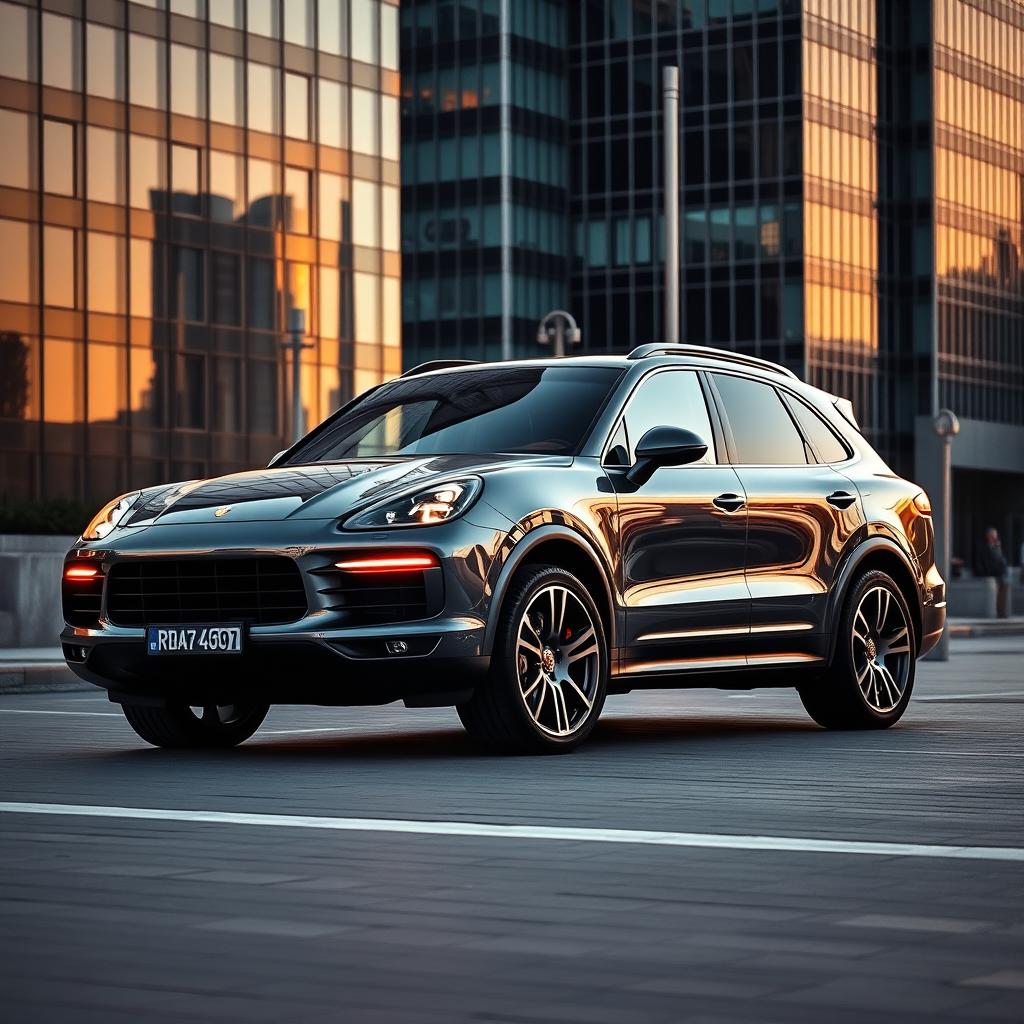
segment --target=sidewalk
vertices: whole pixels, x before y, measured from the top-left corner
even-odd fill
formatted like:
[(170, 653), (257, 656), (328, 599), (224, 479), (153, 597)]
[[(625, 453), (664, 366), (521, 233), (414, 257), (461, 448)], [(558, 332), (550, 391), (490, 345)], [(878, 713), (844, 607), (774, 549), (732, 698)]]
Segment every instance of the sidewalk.
[(972, 638), (994, 636), (1024, 636), (1024, 616), (1015, 616), (1004, 619), (972, 619), (953, 617), (949, 619), (950, 637), (967, 637)]
[(61, 649), (57, 647), (23, 648), (0, 649), (0, 694), (69, 691), (95, 689), (90, 684), (78, 678), (65, 664)]

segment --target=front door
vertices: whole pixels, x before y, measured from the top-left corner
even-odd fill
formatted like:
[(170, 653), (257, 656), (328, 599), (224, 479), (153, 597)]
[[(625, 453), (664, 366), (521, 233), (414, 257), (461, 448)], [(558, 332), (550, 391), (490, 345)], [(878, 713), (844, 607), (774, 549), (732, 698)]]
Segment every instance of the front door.
[[(720, 453), (722, 437), (714, 428), (702, 384), (695, 370), (659, 369), (644, 378), (630, 397), (604, 459), (617, 491), (621, 589), (627, 609), (622, 673), (668, 673), (729, 663), (743, 664), (744, 639), (749, 627), (749, 595), (744, 576), (747, 517), (745, 494), (737, 474)], [(654, 426), (675, 426), (690, 429), (709, 444), (704, 460), (687, 466), (658, 468), (648, 481), (636, 488), (624, 479), (623, 470), (633, 462), (636, 443)]]
[[(800, 662), (817, 660), (826, 653), (828, 636), (827, 606), (844, 547), (864, 522), (858, 490), (845, 476), (820, 460), (837, 454), (825, 447), (830, 437), (841, 460), (848, 454), (823, 422), (797, 398), (784, 399), (773, 385), (734, 374), (717, 373), (712, 376), (728, 422), (738, 474), (748, 501), (747, 582), (751, 596), (750, 663)], [(808, 419), (799, 429), (795, 419)], [(815, 437), (818, 428), (826, 433)]]

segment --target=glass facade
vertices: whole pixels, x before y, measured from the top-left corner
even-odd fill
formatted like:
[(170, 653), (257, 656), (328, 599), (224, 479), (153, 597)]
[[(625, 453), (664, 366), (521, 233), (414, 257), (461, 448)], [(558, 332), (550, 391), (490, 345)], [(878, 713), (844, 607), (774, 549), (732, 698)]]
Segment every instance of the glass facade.
[(0, 126), (8, 147), (0, 168), (0, 497), (71, 497), (97, 503), (121, 491), (165, 480), (203, 476), (258, 466), (287, 442), (290, 368), (281, 343), (291, 310), (302, 310), (308, 343), (301, 369), (305, 421), (312, 426), (348, 398), (400, 370), (399, 135), (398, 0), (196, 0), (44, 4), (0, 1)]
[[(585, 351), (621, 352), (662, 335), (663, 284), (661, 68), (679, 65), (681, 85), (681, 334), (686, 341), (734, 348), (784, 363), (814, 384), (851, 399), (870, 438), (894, 467), (937, 490), (931, 416), (942, 405), (955, 410), (965, 426), (954, 452), (959, 549), (968, 550), (988, 510), (981, 495), (996, 495), (998, 525), (1014, 554), (1024, 539), (1024, 149), (1024, 2), (1013, 0), (599, 0), (560, 5), (513, 0), (410, 0), (402, 5), (403, 244), (405, 364), (436, 357), (536, 353), (537, 320), (555, 306), (570, 310), (580, 324)], [(508, 182), (501, 177), (503, 136), (510, 154)], [(511, 316), (500, 320), (506, 294)]]
[(552, 0), (519, 0), (505, 5), (504, 22), (500, 0), (438, 2), (402, 4), (402, 243), (404, 274), (408, 276), (403, 293), (403, 334), (407, 365), (433, 358), (459, 357), (490, 358), (529, 353), (540, 317), (568, 301), (568, 153), (566, 129), (570, 101), (566, 69), (567, 6)]

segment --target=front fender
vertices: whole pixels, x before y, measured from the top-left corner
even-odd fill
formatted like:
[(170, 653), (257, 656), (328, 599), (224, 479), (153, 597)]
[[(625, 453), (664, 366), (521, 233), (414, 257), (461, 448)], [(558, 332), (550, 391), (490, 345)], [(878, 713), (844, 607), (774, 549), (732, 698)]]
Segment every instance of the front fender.
[(482, 651), (489, 657), (492, 652), (499, 614), (511, 581), (518, 569), (529, 561), (530, 554), (541, 544), (553, 540), (566, 541), (573, 544), (593, 565), (599, 574), (604, 588), (604, 595), (594, 595), (595, 599), (603, 598), (611, 612), (610, 620), (611, 628), (609, 642), (611, 649), (615, 650), (617, 633), (616, 606), (609, 581), (612, 577), (610, 566), (599, 548), (564, 511), (547, 510), (520, 522), (512, 529), (492, 563), (490, 586), (490, 603)]
[(920, 568), (911, 551), (905, 550), (892, 536), (875, 533), (863, 541), (849, 552), (835, 580), (830, 596), (826, 619), (831, 639), (829, 658), (831, 663), (838, 635), (838, 622), (849, 588), (856, 576), (859, 568), (869, 556), (882, 552), (899, 559), (915, 583), (913, 599), (916, 603), (916, 608), (912, 606), (910, 611), (917, 614), (919, 622), (922, 611), (920, 592), (921, 580)]

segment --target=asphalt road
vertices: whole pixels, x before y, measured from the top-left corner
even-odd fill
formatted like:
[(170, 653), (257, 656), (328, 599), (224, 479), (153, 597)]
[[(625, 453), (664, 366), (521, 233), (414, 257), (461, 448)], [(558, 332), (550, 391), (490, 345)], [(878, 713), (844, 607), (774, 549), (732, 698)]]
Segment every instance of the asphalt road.
[[(475, 752), (450, 710), (276, 708), (256, 738), (223, 754), (170, 753), (147, 748), (99, 693), (0, 697), (0, 1014), (5, 1022), (185, 1020), (396, 1022), (843, 1022), (1024, 1020), (1024, 639), (958, 640), (950, 664), (923, 663), (915, 701), (899, 729), (877, 734), (826, 733), (810, 724), (793, 693), (641, 693), (611, 700), (592, 742), (568, 758), (496, 759)], [(520, 825), (519, 834), (477, 834), (461, 823)], [(157, 818), (102, 817), (110, 807), (150, 808)], [(41, 813), (57, 803), (92, 807), (87, 815)], [(298, 827), (280, 827), (273, 815), (308, 816)], [(787, 837), (778, 850), (763, 837)]]

